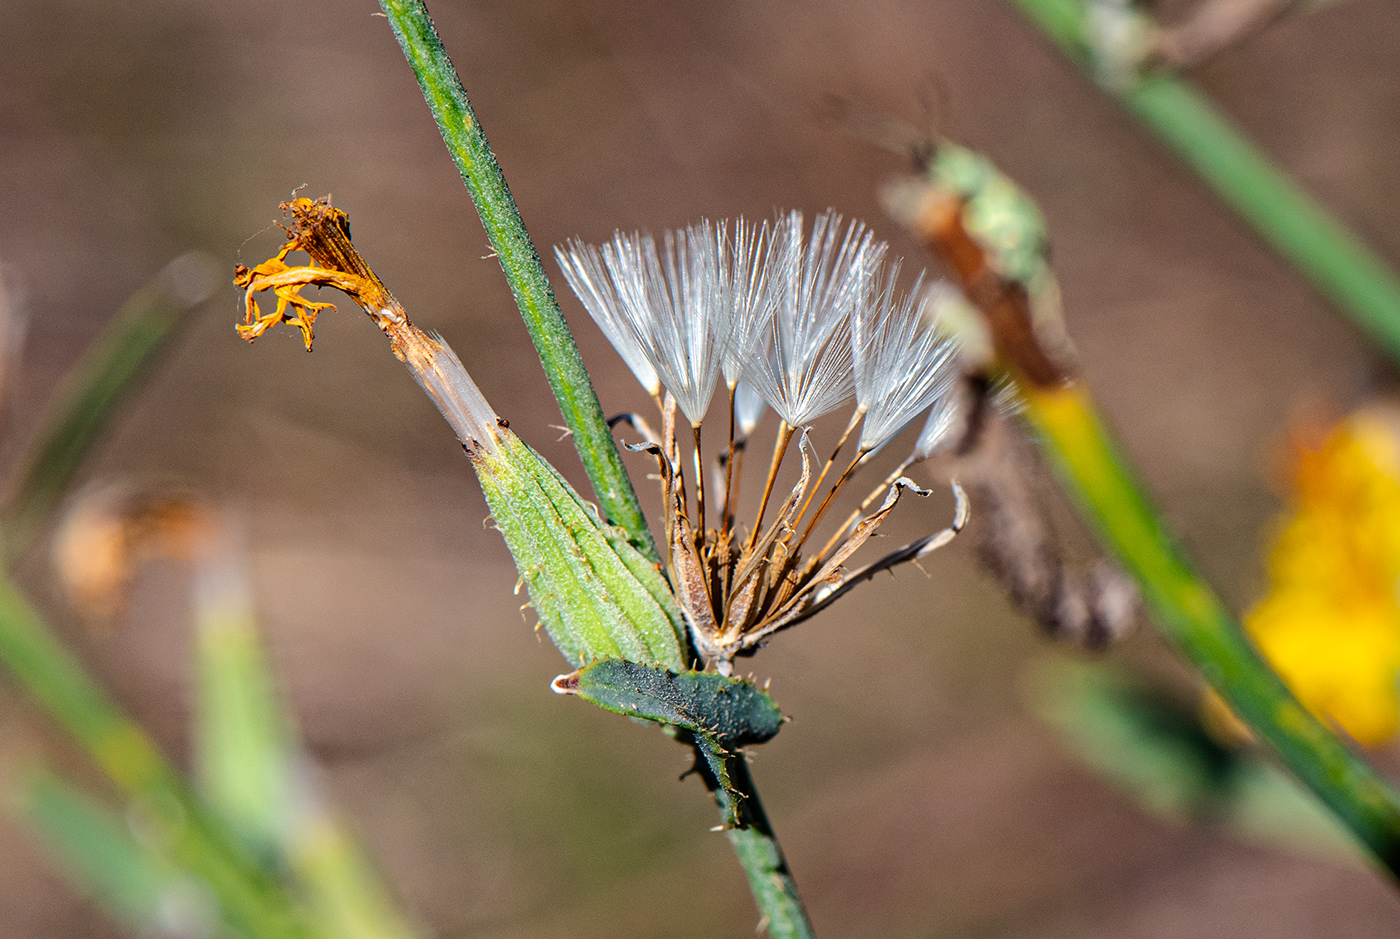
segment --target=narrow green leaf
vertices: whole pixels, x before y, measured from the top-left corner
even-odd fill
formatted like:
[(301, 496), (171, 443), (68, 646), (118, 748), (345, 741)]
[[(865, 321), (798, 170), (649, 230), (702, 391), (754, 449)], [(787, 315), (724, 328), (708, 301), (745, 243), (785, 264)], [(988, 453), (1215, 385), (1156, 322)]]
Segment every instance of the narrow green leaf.
[(606, 710), (685, 731), (681, 738), (694, 746), (701, 770), (719, 803), (725, 829), (742, 828), (752, 794), (750, 777), (740, 766), (744, 759), (740, 747), (770, 740), (785, 720), (771, 697), (747, 681), (710, 672), (675, 672), (618, 659), (608, 659), (556, 678), (552, 686), (557, 693), (576, 695)]
[(1038, 715), (1053, 726), (1078, 757), (1153, 813), (1181, 822), (1218, 811), (1227, 798), (1234, 773), (1243, 756), (1213, 740), (1187, 704), (1159, 689), (1101, 667), (1058, 661), (1038, 668), (1032, 690), (1032, 703)]
[(292, 717), (283, 710), (265, 655), (246, 580), (236, 555), (227, 550), (215, 553), (202, 564), (197, 576), (197, 717), (195, 746), (201, 796), (235, 839), (279, 871), (288, 870), (305, 900), (309, 917), (323, 935), (349, 939), (411, 939), (414, 935), (354, 838), (320, 798), (294, 737)]
[(1037, 714), (1057, 729), (1070, 748), (1088, 765), (1148, 811), (1177, 823), (1203, 819), (1222, 821), (1243, 837), (1345, 863), (1357, 863), (1362, 857), (1358, 843), (1326, 808), (1294, 779), (1267, 761), (1257, 748), (1231, 748), (1218, 741), (1203, 724), (1198, 707), (1140, 679), (1102, 666), (1056, 661), (1037, 667), (1031, 686), (1031, 702)]
[(158, 932), (176, 935), (208, 935), (213, 927), (218, 911), (212, 897), (192, 878), (181, 872), (156, 852), (137, 841), (122, 816), (47, 771), (35, 771), (21, 782), (15, 794), (16, 811), (29, 825), (76, 885), (103, 906), (113, 917), (142, 933)]
[(317, 924), (321, 935), (338, 939), (413, 939), (417, 934), (403, 918), (394, 901), (356, 841), (336, 817), (328, 812), (313, 809), (301, 817), (288, 847), (290, 868), (306, 897), (311, 916)]
[(1293, 850), (1323, 857), (1336, 863), (1361, 866), (1365, 858), (1364, 850), (1357, 840), (1317, 798), (1286, 773), (1270, 763), (1255, 760), (1242, 765), (1238, 771), (1228, 817), (1232, 826), (1247, 837)]
[(247, 862), (243, 852), (234, 849), (220, 827), (214, 825), (145, 732), (129, 719), (53, 635), (6, 577), (0, 576), (0, 658), (31, 696), (65, 729), (148, 820), (152, 831), (175, 862), (204, 880), (216, 894), (230, 921), (261, 939), (304, 939), (307, 935), (301, 915), (277, 884)]
[(216, 266), (203, 254), (187, 254), (173, 261), (157, 277), (130, 298), (89, 347), (64, 380), (45, 417), (40, 432), (19, 464), (20, 468), (0, 516), (0, 552), (7, 567), (14, 564), (44, 528), (80, 464), (124, 399), (138, 387), (149, 363), (187, 313), (205, 301), (214, 290)]
[(282, 717), (241, 572), (231, 558), (217, 556), (203, 563), (197, 579), (195, 757), (200, 796), (235, 838), (262, 858), (273, 858), (290, 822), (293, 778), (287, 724)]

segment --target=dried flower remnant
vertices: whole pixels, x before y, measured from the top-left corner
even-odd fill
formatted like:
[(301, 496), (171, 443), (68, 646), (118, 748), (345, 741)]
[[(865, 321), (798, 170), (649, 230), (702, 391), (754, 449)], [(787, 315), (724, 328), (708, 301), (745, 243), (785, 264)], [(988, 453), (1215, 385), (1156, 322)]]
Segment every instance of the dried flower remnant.
[(1101, 649), (1128, 634), (1136, 623), (1140, 599), (1134, 580), (1102, 556), (1082, 565), (1070, 560), (1043, 505), (1048, 476), (1035, 450), (1010, 419), (1007, 404), (997, 402), (995, 392), (978, 383), (968, 383), (961, 400), (965, 409), (981, 411), (964, 419), (965, 435), (940, 458), (940, 466), (958, 475), (979, 506), (979, 524), (974, 542), (983, 567), (999, 582), (1017, 608), (1036, 622), (1048, 637), (1088, 649)]
[[(886, 247), (863, 226), (823, 212), (806, 235), (800, 212), (781, 215), (773, 228), (705, 223), (666, 237), (668, 265), (627, 259), (660, 257), (651, 238), (619, 234), (601, 250), (577, 241), (556, 250), (560, 265), (585, 307), (658, 403), (660, 433), (632, 414), (623, 418), (647, 439), (632, 449), (649, 452), (658, 463), (669, 569), (698, 653), (722, 672), (730, 672), (735, 656), (749, 654), (775, 633), (803, 621), (876, 573), (924, 555), (949, 541), (967, 521), (967, 505), (956, 483), (957, 508), (953, 526), (849, 571), (850, 559), (872, 538), (904, 493), (929, 494), (903, 475), (912, 460), (873, 493), (861, 510), (880, 500), (869, 515), (857, 512), (817, 551), (813, 537), (834, 501), (874, 452), (941, 398), (956, 377), (952, 345), (935, 337), (926, 324), (922, 291), (906, 297), (895, 289), (895, 272), (881, 273)], [(780, 419), (772, 456), (766, 467), (756, 515), (745, 525), (736, 520), (743, 454), (766, 406)], [(851, 419), (828, 459), (814, 473), (809, 424), (851, 397), (859, 394)], [(728, 387), (728, 441), (707, 461), (700, 435), (718, 367)], [(693, 463), (683, 460), (674, 416), (678, 406), (693, 427)], [(797, 483), (784, 499), (774, 491), (784, 461), (800, 463)], [(862, 427), (845, 470), (823, 485), (858, 428)], [(704, 490), (707, 464), (720, 512), (706, 516)], [(636, 302), (645, 297), (665, 297), (665, 302)], [(765, 525), (772, 501), (781, 502)]]
[(1000, 582), (1018, 608), (1036, 620), (1048, 635), (1091, 648), (1101, 647), (1132, 630), (1140, 603), (1134, 583), (1114, 564), (1102, 558), (1080, 572), (1066, 562), (1034, 484), (1044, 471), (1035, 455), (1005, 418), (1008, 410), (1018, 407), (1015, 390), (1024, 386), (1029, 394), (1065, 388), (1075, 380), (1074, 353), (1063, 323), (1060, 289), (1049, 263), (1049, 241), (1045, 221), (1034, 201), (984, 156), (946, 140), (931, 140), (892, 120), (854, 112), (845, 104), (847, 120), (862, 123), (864, 135), (899, 146), (912, 155), (921, 174), (896, 178), (883, 189), (885, 208), (955, 274), (961, 291), (936, 288), (930, 301), (942, 330), (958, 338), (965, 378), (937, 424), (931, 417), (916, 452), (944, 451), (943, 460), (986, 509), (978, 535), (979, 554), (986, 570)]
[[(351, 296), (390, 339), (392, 349), (449, 422), (470, 457), (497, 526), (507, 542), (540, 621), (560, 651), (576, 666), (606, 658), (620, 658), (681, 672), (689, 663), (682, 618), (664, 576), (627, 542), (622, 532), (603, 523), (595, 507), (583, 500), (557, 472), (508, 428), (492, 409), (450, 347), (418, 329), (350, 242), (348, 217), (325, 201), (298, 198), (282, 206), (291, 219), (287, 241), (273, 259), (252, 269), (239, 266), (235, 281), (247, 291), (246, 318), (238, 333), (251, 341), (279, 321), (298, 326), (310, 350), (315, 316), (332, 305), (309, 303), (297, 291), (304, 286), (331, 286)], [(276, 313), (260, 314), (254, 294), (271, 289), (279, 300)], [(293, 251), (304, 251), (313, 263), (295, 268), (285, 261)]]
[(953, 271), (964, 294), (981, 311), (1001, 366), (1010, 369), (1034, 388), (1058, 387), (1074, 375), (1073, 351), (1064, 327), (1059, 287), (1048, 262), (1049, 242), (1045, 221), (1034, 201), (984, 156), (946, 140), (919, 146), (915, 155), (921, 175), (896, 177), (881, 193), (888, 213), (912, 232)]

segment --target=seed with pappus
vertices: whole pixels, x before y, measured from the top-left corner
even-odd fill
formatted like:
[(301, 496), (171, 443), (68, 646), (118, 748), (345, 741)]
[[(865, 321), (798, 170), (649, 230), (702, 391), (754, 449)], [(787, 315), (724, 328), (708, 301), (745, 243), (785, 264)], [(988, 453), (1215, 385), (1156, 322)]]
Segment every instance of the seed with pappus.
[[(574, 241), (555, 250), (564, 278), (659, 408), (659, 429), (634, 414), (618, 416), (646, 438), (634, 448), (651, 453), (659, 468), (669, 572), (697, 650), (708, 662), (727, 673), (735, 656), (750, 653), (774, 633), (803, 621), (878, 572), (923, 556), (951, 539), (967, 520), (967, 503), (955, 483), (958, 508), (952, 526), (849, 571), (846, 565), (886, 519), (904, 492), (928, 495), (902, 473), (937, 449), (934, 437), (950, 423), (947, 416), (957, 375), (955, 346), (936, 333), (929, 306), (939, 294), (925, 289), (921, 274), (908, 294), (897, 289), (899, 263), (885, 265), (887, 247), (862, 225), (828, 211), (817, 216), (808, 231), (800, 212), (786, 213), (770, 224), (703, 222), (662, 237), (618, 233), (601, 247)], [(878, 451), (925, 412), (927, 429), (908, 459), (829, 534), (824, 544), (814, 538), (838, 497)], [(736, 520), (743, 458), (754, 430), (768, 408), (779, 423), (753, 520)], [(843, 433), (814, 476), (810, 424), (854, 398), (854, 409)], [(728, 433), (714, 455), (707, 457), (701, 431), (721, 376), (727, 389)], [(784, 461), (800, 462), (799, 481), (767, 518)]]

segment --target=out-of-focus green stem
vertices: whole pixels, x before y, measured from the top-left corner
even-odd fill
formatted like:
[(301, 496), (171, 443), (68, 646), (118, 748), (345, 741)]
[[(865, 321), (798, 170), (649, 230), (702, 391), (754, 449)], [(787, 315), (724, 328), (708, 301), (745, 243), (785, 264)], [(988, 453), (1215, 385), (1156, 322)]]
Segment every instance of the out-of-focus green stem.
[(464, 87), (442, 45), (424, 4), (415, 0), (380, 0), (381, 6), (417, 79), (446, 145), (462, 176), (514, 296), (601, 506), (609, 521), (627, 531), (628, 540), (652, 560), (659, 560), (654, 543), (591, 382), (536, 251), (494, 155), (472, 109)]
[(201, 795), (214, 818), (224, 823), (230, 838), (250, 846), (258, 857), (278, 856), (294, 878), (305, 901), (307, 919), (319, 935), (336, 939), (413, 939), (416, 933), (399, 912), (394, 901), (357, 842), (307, 779), (299, 746), (294, 739), (292, 716), (282, 709), (263, 646), (240, 553), (229, 544), (226, 529), (211, 552), (198, 560), (196, 579), (196, 723), (195, 748)]
[(0, 658), (30, 694), (78, 743), (129, 799), (171, 859), (206, 881), (236, 924), (258, 939), (300, 939), (307, 934), (300, 917), (281, 890), (204, 821), (202, 812), (148, 736), (117, 707), (68, 651), (51, 634), (25, 600), (0, 575)]
[(1248, 642), (1238, 622), (1209, 585), (1197, 573), (1164, 524), (1081, 386), (1049, 390), (1025, 388), (1026, 415), (1065, 483), (1104, 542), (1137, 579), (1161, 629), (1201, 671), (1208, 682), (1260, 736), (1274, 748), (1288, 768), (1330, 808), (1393, 876), (1400, 877), (1400, 797), (1361, 759), (1298, 702)]
[[(149, 828), (160, 851), (207, 883), (236, 927), (260, 939), (300, 939), (308, 934), (298, 913), (282, 890), (210, 824), (176, 773), (141, 728), (126, 716), (53, 635), (4, 574), (0, 572), (0, 658), (27, 691), (114, 782)], [(208, 297), (213, 288), (212, 264), (201, 255), (186, 255), (171, 264), (129, 300), (74, 367), (21, 471), (0, 519), (1, 552), (0, 571), (14, 563), (46, 524), (82, 460), (156, 352), (189, 311)]]
[(153, 357), (188, 311), (209, 297), (214, 286), (213, 263), (203, 255), (188, 253), (170, 264), (152, 281), (127, 300), (67, 376), (45, 418), (40, 435), (22, 459), (15, 483), (0, 514), (0, 562), (7, 568), (21, 557), (48, 521), (81, 462), (123, 400), (137, 387)]
[[(1273, 247), (1310, 280), (1315, 288), (1339, 307), (1390, 354), (1400, 360), (1400, 279), (1382, 260), (1283, 173), (1189, 82), (1170, 74), (1148, 71), (1120, 86), (1103, 87), (1169, 146)], [(1085, 5), (1083, 0), (1014, 0), (1015, 4), (1076, 63), (1093, 73), (1094, 59), (1085, 37)]]

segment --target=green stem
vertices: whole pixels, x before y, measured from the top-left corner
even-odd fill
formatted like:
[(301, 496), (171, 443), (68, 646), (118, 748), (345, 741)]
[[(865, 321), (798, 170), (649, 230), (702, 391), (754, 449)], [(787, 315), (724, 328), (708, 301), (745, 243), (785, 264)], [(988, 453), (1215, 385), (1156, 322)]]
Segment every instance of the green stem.
[(1305, 709), (1259, 656), (1219, 597), (1195, 570), (1166, 527), (1084, 391), (1074, 386), (1050, 391), (1026, 389), (1026, 414), (1061, 476), (1102, 539), (1138, 581), (1163, 633), (1199, 668), (1207, 681), (1278, 754), (1287, 767), (1329, 807), (1392, 875), (1400, 877), (1400, 796), (1334, 734)]
[[(1181, 158), (1270, 244), (1392, 356), (1400, 360), (1400, 278), (1373, 252), (1282, 172), (1191, 84), (1173, 75), (1148, 71), (1122, 87), (1104, 87)], [(1085, 5), (1083, 0), (1013, 0), (1076, 64), (1093, 74), (1094, 57), (1085, 40)]]
[[(205, 880), (235, 924), (260, 939), (295, 939), (306, 934), (298, 913), (278, 888), (217, 831), (141, 727), (127, 717), (53, 635), (8, 579), (0, 573), (0, 658), (30, 694), (79, 744), (131, 802), (174, 861)], [(155, 355), (190, 311), (210, 295), (213, 285), (210, 265), (199, 255), (185, 255), (130, 298), (69, 374), (37, 440), (26, 457), (0, 519), (4, 540), (1, 568), (11, 566), (44, 528), (80, 464), (122, 401), (134, 390)]]
[(206, 822), (198, 805), (141, 727), (124, 715), (73, 656), (53, 637), (30, 606), (4, 577), (0, 575), (0, 657), (28, 692), (78, 743), (131, 801), (172, 859), (207, 882), (234, 923), (260, 939), (298, 939), (307, 935), (298, 915), (283, 893)]
[(380, 0), (381, 6), (417, 79), (446, 145), (459, 170), (509, 284), (606, 518), (626, 531), (628, 540), (653, 561), (659, 560), (654, 543), (591, 382), (536, 251), (494, 155), (472, 109), (465, 90), (440, 41), (424, 4), (418, 0)]
[[(730, 785), (745, 795), (739, 810), (744, 827), (727, 829), (726, 834), (747, 878), (762, 919), (761, 925), (772, 939), (813, 939), (813, 930), (780, 846), (749, 772), (746, 760), (741, 756), (729, 761)], [(730, 794), (715, 781), (712, 790), (724, 819), (731, 818)]]
[(22, 556), (45, 526), (81, 463), (120, 404), (137, 388), (157, 354), (189, 311), (208, 298), (213, 289), (212, 265), (203, 255), (189, 254), (177, 259), (127, 301), (68, 374), (46, 416), (40, 434), (20, 462), (21, 468), (0, 516), (0, 564), (11, 566)]
[[(626, 531), (631, 542), (652, 560), (660, 559), (585, 368), (499, 166), (476, 119), (463, 86), (440, 41), (424, 4), (418, 0), (379, 0), (469, 191), (507, 278), (596, 493), (610, 521)], [(736, 855), (744, 868), (770, 933), (776, 937), (810, 937), (811, 929), (755, 790), (750, 799), (763, 823), (730, 833)]]

